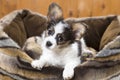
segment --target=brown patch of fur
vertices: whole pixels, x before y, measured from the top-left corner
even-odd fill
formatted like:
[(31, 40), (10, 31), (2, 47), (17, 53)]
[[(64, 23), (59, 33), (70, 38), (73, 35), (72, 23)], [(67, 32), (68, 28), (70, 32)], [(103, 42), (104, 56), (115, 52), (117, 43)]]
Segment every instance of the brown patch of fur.
[(54, 20), (58, 21), (62, 19), (63, 19), (63, 15), (61, 7), (57, 4), (56, 3), (52, 3), (49, 7), (48, 12), (48, 21)]
[(80, 40), (81, 37), (83, 37), (83, 33), (84, 34), (86, 30), (85, 31), (85, 26), (80, 23), (76, 23), (72, 25), (72, 31), (74, 32), (75, 36), (75, 40)]

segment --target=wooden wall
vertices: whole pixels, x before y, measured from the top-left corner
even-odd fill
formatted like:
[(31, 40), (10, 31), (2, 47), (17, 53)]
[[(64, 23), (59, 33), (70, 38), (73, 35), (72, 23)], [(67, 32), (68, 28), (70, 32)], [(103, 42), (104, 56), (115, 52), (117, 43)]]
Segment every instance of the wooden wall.
[(38, 12), (45, 15), (47, 14), (47, 10), (50, 3), (55, 2), (59, 4), (63, 9), (65, 18), (68, 17), (78, 17), (99, 16), (113, 14), (120, 14), (120, 0), (0, 0), (0, 18), (12, 11), (18, 9), (24, 9), (24, 8), (33, 10), (34, 11)]

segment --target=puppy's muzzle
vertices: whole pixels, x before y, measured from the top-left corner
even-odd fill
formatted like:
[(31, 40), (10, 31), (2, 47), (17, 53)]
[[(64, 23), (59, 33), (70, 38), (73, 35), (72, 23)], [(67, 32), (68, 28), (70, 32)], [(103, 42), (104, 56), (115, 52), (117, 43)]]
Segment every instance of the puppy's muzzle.
[(47, 41), (46, 46), (48, 47), (52, 46), (52, 43), (49, 41)]

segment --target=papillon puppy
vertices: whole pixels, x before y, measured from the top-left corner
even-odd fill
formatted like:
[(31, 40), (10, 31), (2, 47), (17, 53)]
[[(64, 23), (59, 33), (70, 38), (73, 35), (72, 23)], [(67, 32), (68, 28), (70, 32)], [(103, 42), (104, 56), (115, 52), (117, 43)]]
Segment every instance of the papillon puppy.
[(92, 53), (92, 51), (88, 49), (88, 48), (85, 43), (84, 40), (83, 36), (86, 31), (86, 25), (85, 25), (81, 23), (75, 23), (71, 25), (64, 21), (63, 16), (62, 10), (60, 6), (58, 4), (54, 3), (53, 3), (49, 6), (48, 13), (48, 26), (46, 31), (44, 31), (41, 38), (42, 42), (39, 42), (41, 46), (42, 50), (42, 53), (39, 59), (37, 60), (33, 60), (31, 64), (33, 68), (42, 69), (44, 67), (49, 66), (53, 66), (60, 67), (64, 68), (63, 73), (63, 79), (65, 80), (72, 79), (74, 75), (74, 71), (75, 67), (77, 67), (80, 63), (81, 65), (81, 55), (85, 53)]

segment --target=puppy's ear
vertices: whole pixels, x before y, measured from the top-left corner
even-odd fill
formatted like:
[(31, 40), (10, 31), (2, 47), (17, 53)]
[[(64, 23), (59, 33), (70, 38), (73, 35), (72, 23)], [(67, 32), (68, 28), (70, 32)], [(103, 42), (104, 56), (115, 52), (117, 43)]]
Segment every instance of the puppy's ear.
[(76, 40), (80, 40), (81, 38), (81, 36), (82, 38), (85, 33), (88, 27), (86, 24), (82, 23), (75, 23), (73, 24), (72, 25), (72, 29), (75, 41)]
[(63, 19), (63, 13), (61, 8), (58, 4), (54, 3), (53, 3), (49, 5), (48, 14), (47, 13), (48, 19), (48, 21), (58, 21)]

